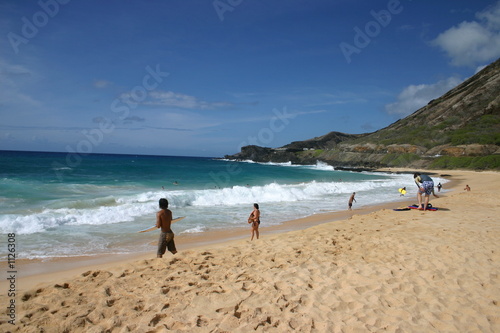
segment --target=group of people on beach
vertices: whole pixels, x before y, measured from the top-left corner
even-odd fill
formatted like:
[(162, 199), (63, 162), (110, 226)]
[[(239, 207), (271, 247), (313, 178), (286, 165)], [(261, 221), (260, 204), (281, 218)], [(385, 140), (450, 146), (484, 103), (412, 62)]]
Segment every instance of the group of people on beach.
[[(417, 196), (418, 202), (418, 209), (423, 211), (427, 210), (429, 202), (429, 196), (432, 194), (435, 198), (439, 197), (434, 193), (434, 182), (431, 177), (427, 175), (419, 173), (414, 173), (413, 177), (416, 184), (418, 188)], [(356, 202), (354, 198), (356, 193), (353, 192), (350, 197), (348, 203), (348, 210), (352, 210), (353, 201)], [(403, 197), (406, 192), (406, 186), (398, 190)], [(439, 193), (442, 187), (443, 186), (439, 182), (437, 186)], [(422, 198), (423, 194), (424, 196), (423, 203)], [(465, 189), (467, 191), (468, 184)]]
[[(168, 209), (168, 200), (162, 197), (159, 201), (159, 206), (160, 210), (156, 213), (156, 227), (161, 229), (158, 245), (157, 254), (157, 258), (162, 258), (167, 249), (173, 254), (176, 254), (177, 252), (174, 240), (174, 234), (171, 228), (171, 224), (173, 219), (171, 210)], [(251, 224), (251, 240), (253, 240), (255, 236), (259, 240), (260, 211), (258, 203), (253, 203), (254, 210), (249, 214), (248, 223)]]
[[(157, 212), (156, 217), (156, 227), (161, 229), (160, 237), (158, 244), (157, 257), (161, 259), (167, 249), (173, 254), (177, 253), (174, 240), (174, 234), (171, 229), (172, 217), (172, 213), (168, 208), (168, 200), (162, 197), (159, 202), (160, 211)], [(419, 173), (415, 173), (413, 176), (415, 182), (418, 188), (417, 196), (419, 209), (424, 211), (427, 209), (429, 202), (429, 198), (431, 194), (435, 197), (439, 197), (434, 192), (434, 183), (431, 177), (427, 175)], [(259, 239), (260, 214), (259, 205), (254, 202), (253, 210), (250, 214), (247, 221), (251, 226), (251, 241), (255, 237)], [(356, 192), (353, 192), (350, 197), (348, 203), (348, 209), (352, 210), (352, 203), (357, 201), (355, 199)], [(442, 188), (440, 182), (438, 185), (438, 192)]]

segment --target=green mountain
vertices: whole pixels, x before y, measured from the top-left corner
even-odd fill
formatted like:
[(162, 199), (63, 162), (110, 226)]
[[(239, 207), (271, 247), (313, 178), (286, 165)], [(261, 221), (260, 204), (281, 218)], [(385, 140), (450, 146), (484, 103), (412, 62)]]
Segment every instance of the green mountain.
[(403, 119), (375, 132), (356, 135), (334, 132), (308, 140), (293, 142), (280, 148), (269, 148), (254, 146), (243, 147), (240, 153), (225, 156), (230, 159), (253, 160), (259, 162), (283, 162), (290, 161), (297, 164), (309, 164), (323, 161), (337, 167), (350, 168), (408, 167), (419, 168), (439, 168), (500, 169), (500, 59), (499, 59), (439, 98), (431, 101), (425, 106)]

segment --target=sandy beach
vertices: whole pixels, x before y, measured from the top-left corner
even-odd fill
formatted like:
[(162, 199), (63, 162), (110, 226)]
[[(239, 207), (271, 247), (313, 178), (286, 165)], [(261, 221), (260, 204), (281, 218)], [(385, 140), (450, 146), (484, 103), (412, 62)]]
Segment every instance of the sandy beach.
[[(8, 294), (13, 281), (2, 279), (0, 299), (3, 309), (0, 325), (1, 332), (336, 332), (500, 332), (500, 197), (498, 193), (500, 174), (496, 172), (439, 171), (435, 174), (449, 174), (454, 190), (430, 200), (439, 211), (394, 211), (401, 203), (337, 214), (326, 214), (290, 222), (279, 228), (261, 230), (261, 239), (250, 242), (248, 231), (244, 239), (239, 233), (229, 236), (234, 239), (220, 243), (214, 241), (194, 242), (189, 246), (183, 246), (182, 239), (177, 239), (179, 254), (156, 259), (154, 247), (151, 254), (127, 260), (104, 259), (98, 264), (82, 261), (66, 272), (50, 270), (14, 280), (15, 297)], [(9, 269), (3, 262), (2, 270), (7, 278)], [(471, 192), (462, 190), (466, 184), (471, 185)]]

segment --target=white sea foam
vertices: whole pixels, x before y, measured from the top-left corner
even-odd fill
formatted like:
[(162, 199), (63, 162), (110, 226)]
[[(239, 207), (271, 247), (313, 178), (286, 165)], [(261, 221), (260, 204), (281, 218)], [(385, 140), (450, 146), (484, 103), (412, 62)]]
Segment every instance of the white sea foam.
[[(379, 180), (343, 182), (311, 182), (296, 184), (283, 184), (273, 183), (262, 186), (237, 186), (219, 189), (169, 191), (166, 195), (172, 209), (193, 209), (199, 210), (227, 208), (230, 212), (231, 207), (251, 206), (254, 202), (269, 205), (280, 203), (285, 205), (300, 202), (305, 202), (314, 209), (315, 202), (319, 203), (323, 200), (331, 201), (345, 197), (347, 193), (358, 192), (363, 198), (363, 202), (375, 203), (381, 200), (389, 201), (393, 191), (402, 186), (409, 186), (407, 177), (397, 176)], [(152, 216), (158, 208), (158, 199), (165, 196), (165, 191), (148, 191), (115, 198), (111, 196), (107, 196), (80, 200), (73, 200), (59, 201), (48, 206), (44, 209), (22, 214), (5, 214), (0, 217), (0, 232), (14, 232), (22, 234), (29, 234), (41, 232), (67, 225), (100, 225), (132, 222), (137, 218)]]
[(293, 165), (291, 161), (287, 161), (289, 162), (267, 162), (259, 163), (265, 165), (282, 166), (291, 166)]
[(317, 161), (316, 165), (315, 166), (314, 165), (315, 169), (320, 170), (334, 171), (334, 167), (326, 163), (321, 161)]
[(312, 165), (294, 164), (290, 161), (286, 162), (256, 162), (252, 160), (237, 160), (223, 159), (224, 161), (233, 162), (239, 162), (253, 164), (251, 163), (258, 164), (276, 166), (283, 166), (307, 168), (318, 170), (321, 170), (334, 171), (334, 167), (326, 163), (321, 161), (317, 161), (316, 164)]
[[(0, 182), (0, 233), (15, 233), (22, 250), (22, 258), (45, 258), (104, 253), (126, 253), (151, 250), (152, 233), (137, 233), (154, 224), (159, 198), (166, 197), (175, 216), (187, 216), (183, 220), (173, 225), (175, 234), (191, 234), (220, 229), (248, 228), (247, 218), (254, 202), (260, 203), (262, 226), (278, 225), (285, 221), (327, 211), (345, 210), (350, 193), (357, 191), (355, 209), (362, 206), (401, 199), (398, 188), (407, 186), (409, 196), (414, 197), (416, 188), (410, 175), (387, 175), (334, 171), (333, 167), (321, 162), (308, 166), (285, 163), (256, 163), (248, 160), (237, 168), (220, 160), (172, 158), (158, 158), (153, 164), (150, 157), (134, 159), (139, 164), (137, 168), (122, 168), (123, 157), (106, 156), (102, 159), (95, 157), (87, 162), (96, 162), (96, 170), (91, 168), (74, 173), (68, 172), (64, 182), (57, 179), (35, 177), (31, 174), (15, 173)], [(180, 185), (159, 190), (166, 180), (180, 179)], [(143, 170), (152, 170), (151, 175), (142, 175)], [(215, 179), (218, 186), (206, 186)], [(436, 177), (436, 183), (445, 181)], [(110, 170), (109, 161), (115, 162)]]
[(206, 230), (206, 227), (199, 225), (198, 225), (193, 228), (188, 229), (181, 232), (181, 234), (184, 233), (188, 234), (193, 233), (200, 233)]

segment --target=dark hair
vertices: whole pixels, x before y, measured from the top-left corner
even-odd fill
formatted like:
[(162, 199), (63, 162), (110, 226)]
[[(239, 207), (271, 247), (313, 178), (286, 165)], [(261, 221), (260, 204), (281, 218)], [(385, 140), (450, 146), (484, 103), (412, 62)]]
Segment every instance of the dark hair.
[(159, 201), (159, 207), (162, 209), (167, 209), (168, 207), (168, 200), (164, 198), (161, 198)]
[(254, 208), (259, 209), (259, 205), (256, 203), (254, 203)]
[(416, 178), (422, 174), (419, 173), (414, 173), (413, 178)]

